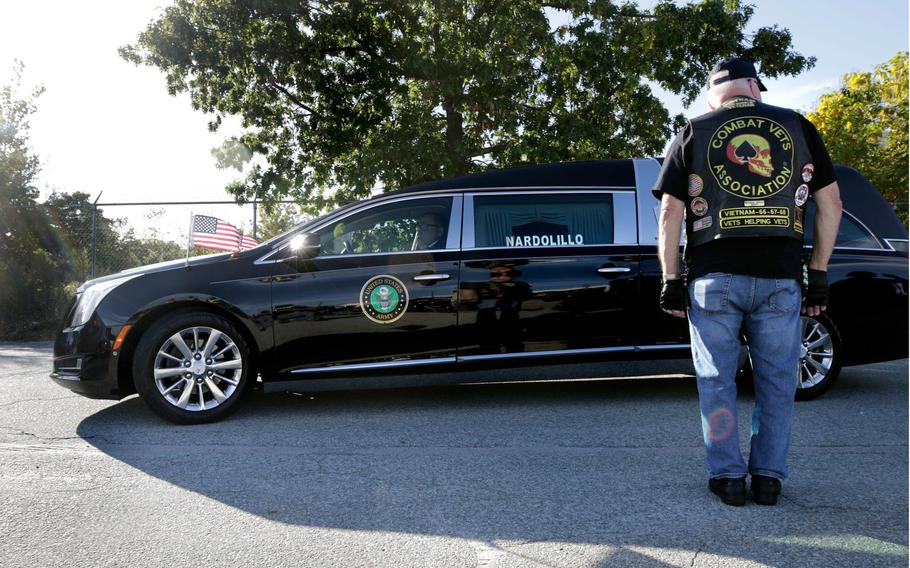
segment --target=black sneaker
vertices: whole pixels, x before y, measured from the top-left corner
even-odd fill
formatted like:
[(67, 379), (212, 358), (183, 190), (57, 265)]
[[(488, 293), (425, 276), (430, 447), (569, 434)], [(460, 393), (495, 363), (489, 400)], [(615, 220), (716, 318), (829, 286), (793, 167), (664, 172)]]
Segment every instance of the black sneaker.
[(771, 506), (776, 505), (781, 491), (781, 481), (773, 477), (753, 474), (751, 477), (751, 485), (752, 497), (755, 503), (762, 505)]
[(719, 496), (725, 504), (733, 506), (741, 506), (745, 504), (746, 496), (746, 492), (745, 477), (739, 477), (735, 478), (709, 478), (709, 488), (711, 492)]

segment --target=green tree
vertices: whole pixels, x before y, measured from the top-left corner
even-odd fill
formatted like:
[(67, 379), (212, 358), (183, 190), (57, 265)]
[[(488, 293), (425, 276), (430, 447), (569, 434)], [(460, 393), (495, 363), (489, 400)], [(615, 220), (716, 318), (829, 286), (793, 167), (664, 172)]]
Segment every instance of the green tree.
[(907, 205), (908, 173), (908, 113), (910, 102), (908, 98), (908, 52), (899, 52), (895, 57), (871, 71), (845, 75), (839, 89), (820, 98), (816, 108), (807, 115), (819, 131), (833, 160), (858, 169), (875, 185), (892, 204), (901, 204), (897, 212), (906, 226), (908, 219)]
[(262, 242), (286, 231), (292, 228), (296, 225), (308, 220), (309, 216), (303, 214), (299, 211), (299, 207), (293, 204), (277, 204), (270, 208), (263, 208), (263, 212), (257, 227), (257, 241)]
[(29, 119), (36, 109), (35, 102), (44, 89), (38, 88), (20, 95), (22, 64), (15, 67), (15, 80), (10, 84), (0, 87), (0, 338), (26, 337), (34, 330), (46, 326), (51, 319), (59, 320), (59, 309), (66, 298), (59, 276), (64, 260), (49, 249), (50, 235), (46, 229), (46, 219), (35, 201), (38, 195), (35, 180), (40, 168), (39, 160), (29, 147)]
[[(393, 188), (437, 178), (517, 164), (657, 154), (683, 117), (672, 117), (650, 88), (651, 82), (691, 102), (703, 88), (712, 65), (721, 57), (740, 54), (759, 62), (763, 76), (795, 75), (815, 62), (793, 51), (788, 30), (767, 26), (748, 36), (744, 31), (754, 9), (740, 0), (706, 0), (682, 6), (663, 0), (644, 14), (632, 2), (603, 0), (435, 0), (423, 1), (311, 0), (303, 3), (284, 0), (177, 0), (120, 54), (129, 60), (158, 67), (165, 73), (169, 92), (188, 92), (194, 107), (214, 116), (209, 127), (216, 130), (224, 115), (240, 115), (247, 132), (226, 142), (215, 153), (220, 166), (249, 167), (248, 175), (227, 188), (242, 202), (256, 197), (268, 203), (288, 196), (305, 205), (311, 213), (333, 204), (367, 196), (376, 185)], [(569, 23), (551, 31), (547, 15), (556, 11), (571, 15)]]

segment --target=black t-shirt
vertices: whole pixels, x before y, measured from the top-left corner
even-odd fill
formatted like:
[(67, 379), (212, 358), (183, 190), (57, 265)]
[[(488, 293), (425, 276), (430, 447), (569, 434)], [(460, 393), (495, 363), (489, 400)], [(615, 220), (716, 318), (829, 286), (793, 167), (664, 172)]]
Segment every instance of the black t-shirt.
[[(767, 278), (800, 278), (802, 243), (790, 237), (767, 237), (763, 238), (738, 238), (718, 239), (697, 247), (687, 248), (687, 264), (689, 280), (714, 272), (719, 272)], [(690, 174), (693, 138), (691, 124), (687, 123), (671, 144), (662, 166), (660, 174), (653, 190), (654, 196), (661, 200), (661, 194), (666, 193), (683, 201), (687, 200), (688, 174)], [(809, 184), (810, 194), (836, 181), (833, 163), (818, 132), (812, 123), (800, 114), (799, 118), (814, 166), (814, 174)]]

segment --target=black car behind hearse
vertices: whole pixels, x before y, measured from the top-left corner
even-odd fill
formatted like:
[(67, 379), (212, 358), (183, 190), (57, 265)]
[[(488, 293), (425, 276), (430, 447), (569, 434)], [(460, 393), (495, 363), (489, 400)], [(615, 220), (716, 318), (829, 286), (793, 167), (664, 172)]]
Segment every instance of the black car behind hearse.
[[(121, 399), (135, 392), (158, 414), (179, 424), (219, 420), (237, 407), (246, 392), (259, 380), (264, 391), (301, 391), (484, 380), (490, 370), (572, 362), (647, 361), (690, 357), (686, 321), (665, 316), (656, 305), (661, 274), (656, 251), (658, 203), (650, 192), (661, 165), (654, 159), (626, 159), (526, 166), (463, 176), (409, 187), (349, 205), (303, 224), (246, 252), (210, 255), (137, 268), (89, 281), (80, 287), (54, 344), (53, 381), (91, 398)], [(906, 357), (908, 341), (908, 233), (881, 195), (854, 169), (837, 166), (845, 212), (829, 268), (831, 296), (828, 312), (816, 318), (802, 317), (803, 349), (797, 399), (815, 398), (831, 387), (842, 367)], [(811, 200), (806, 219), (806, 248), (811, 247), (813, 207)], [(743, 346), (744, 375), (748, 370), (748, 346)]]

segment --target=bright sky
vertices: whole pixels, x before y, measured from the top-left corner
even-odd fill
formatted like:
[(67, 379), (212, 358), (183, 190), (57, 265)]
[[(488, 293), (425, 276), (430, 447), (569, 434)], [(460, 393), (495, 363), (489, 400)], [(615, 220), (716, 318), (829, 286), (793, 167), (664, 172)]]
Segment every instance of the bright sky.
[[(27, 1), (0, 0), (0, 84), (11, 79), (14, 58), (25, 62), (25, 85), (43, 84), (46, 88), (32, 121), (32, 143), (44, 166), (38, 182), (45, 195), (51, 190), (103, 192), (102, 202), (173, 200), (228, 200), (223, 187), (238, 174), (217, 169), (209, 151), (227, 136), (239, 131), (239, 121), (230, 121), (216, 134), (207, 132), (208, 117), (192, 109), (187, 96), (169, 97), (163, 76), (156, 68), (137, 67), (119, 58), (116, 48), (134, 41), (138, 33), (169, 3), (162, 0)], [(812, 1), (760, 0), (750, 27), (776, 24), (791, 29), (797, 51), (819, 58), (815, 68), (799, 77), (764, 81), (769, 89), (764, 99), (771, 104), (807, 109), (812, 107), (820, 94), (835, 88), (844, 73), (869, 69), (908, 48), (908, 5), (906, 0), (816, 0)], [(676, 96), (662, 95), (670, 111), (696, 115), (705, 111), (704, 96), (685, 111)], [(654, 0), (641, 0), (644, 8), (654, 4)], [(129, 213), (131, 218), (145, 213), (138, 210)]]

